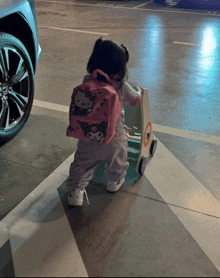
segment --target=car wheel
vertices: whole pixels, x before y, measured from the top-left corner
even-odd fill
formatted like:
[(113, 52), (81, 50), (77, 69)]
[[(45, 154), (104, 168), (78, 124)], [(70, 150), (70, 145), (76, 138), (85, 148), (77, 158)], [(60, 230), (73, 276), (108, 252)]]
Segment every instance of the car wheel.
[(34, 95), (34, 73), (32, 63), (29, 55), (26, 49), (20, 40), (9, 34), (5, 33), (0, 33), (0, 142), (7, 142), (20, 132), (28, 118), (32, 107)]

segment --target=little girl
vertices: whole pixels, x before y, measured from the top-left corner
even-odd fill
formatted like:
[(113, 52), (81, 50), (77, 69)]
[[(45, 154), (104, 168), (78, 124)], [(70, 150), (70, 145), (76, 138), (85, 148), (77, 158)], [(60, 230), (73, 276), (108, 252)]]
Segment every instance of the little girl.
[[(85, 141), (79, 140), (78, 143), (73, 162), (70, 167), (69, 177), (67, 183), (70, 193), (68, 197), (68, 203), (72, 206), (82, 206), (84, 193), (86, 193), (85, 189), (92, 178), (95, 170), (100, 161), (106, 161), (104, 177), (108, 182), (107, 185), (107, 190), (110, 192), (115, 192), (119, 190), (124, 183), (129, 164), (127, 160), (128, 146), (126, 133), (124, 127), (124, 112), (123, 108), (116, 125), (116, 133), (112, 140), (107, 144), (108, 145), (93, 141)], [(87, 69), (88, 75), (85, 76), (83, 82), (87, 81), (91, 79), (91, 75), (94, 70), (99, 69), (109, 76), (112, 81), (114, 81), (113, 86), (116, 90), (118, 94), (120, 102), (126, 102), (132, 105), (137, 105), (140, 101), (140, 90), (137, 86), (135, 90), (125, 81), (127, 74), (127, 63), (129, 59), (129, 54), (127, 49), (124, 45), (110, 40), (106, 40), (101, 37), (95, 43), (94, 48), (87, 65)], [(105, 81), (101, 75), (100, 77), (101, 81)]]

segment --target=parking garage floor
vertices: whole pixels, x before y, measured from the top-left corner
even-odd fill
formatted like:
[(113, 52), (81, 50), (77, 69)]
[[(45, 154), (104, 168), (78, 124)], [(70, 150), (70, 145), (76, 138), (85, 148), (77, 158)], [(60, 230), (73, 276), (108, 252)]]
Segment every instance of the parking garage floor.
[[(220, 205), (219, 175), (220, 163), (219, 92), (219, 41), (220, 27), (219, 14), (210, 11), (172, 9), (139, 1), (47, 1), (35, 0), (38, 21), (39, 35), (42, 51), (36, 76), (36, 92), (34, 105), (28, 122), (16, 138), (0, 147), (0, 165), (1, 189), (0, 206), (1, 218), (0, 227), (1, 259), (1, 276), (58, 277), (117, 277), (168, 277), (220, 277), (220, 263), (219, 241), (220, 215)], [(158, 147), (155, 155), (148, 167), (146, 176), (136, 176), (134, 166), (130, 167), (126, 183), (116, 195), (107, 193), (104, 181), (93, 181), (88, 188), (90, 206), (86, 202), (81, 209), (70, 208), (67, 204), (67, 190), (65, 186), (70, 164), (74, 157), (77, 141), (65, 136), (68, 119), (68, 110), (72, 88), (81, 82), (86, 72), (86, 64), (95, 40), (101, 35), (125, 43), (130, 52), (129, 71), (129, 81), (131, 85), (139, 85), (148, 88), (149, 93), (154, 134), (158, 141)]]

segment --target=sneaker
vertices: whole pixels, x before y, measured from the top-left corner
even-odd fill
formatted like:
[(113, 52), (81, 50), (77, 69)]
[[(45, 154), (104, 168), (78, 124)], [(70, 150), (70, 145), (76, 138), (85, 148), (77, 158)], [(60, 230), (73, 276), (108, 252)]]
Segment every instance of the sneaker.
[(89, 202), (86, 190), (76, 189), (75, 191), (71, 191), (70, 189), (70, 193), (68, 197), (68, 204), (71, 206), (81, 206), (83, 205), (83, 201), (84, 193), (85, 193), (88, 204), (89, 204)]
[(113, 182), (108, 181), (107, 188), (108, 192), (116, 192), (121, 188), (125, 181), (125, 178), (123, 178), (123, 179), (117, 182), (113, 181)]

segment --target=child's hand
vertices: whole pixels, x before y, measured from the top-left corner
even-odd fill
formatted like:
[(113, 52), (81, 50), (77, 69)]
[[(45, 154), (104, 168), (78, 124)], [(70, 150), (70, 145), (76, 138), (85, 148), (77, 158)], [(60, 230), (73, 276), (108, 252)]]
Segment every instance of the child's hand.
[(141, 97), (142, 95), (142, 89), (140, 87), (136, 86), (133, 87), (137, 94)]

